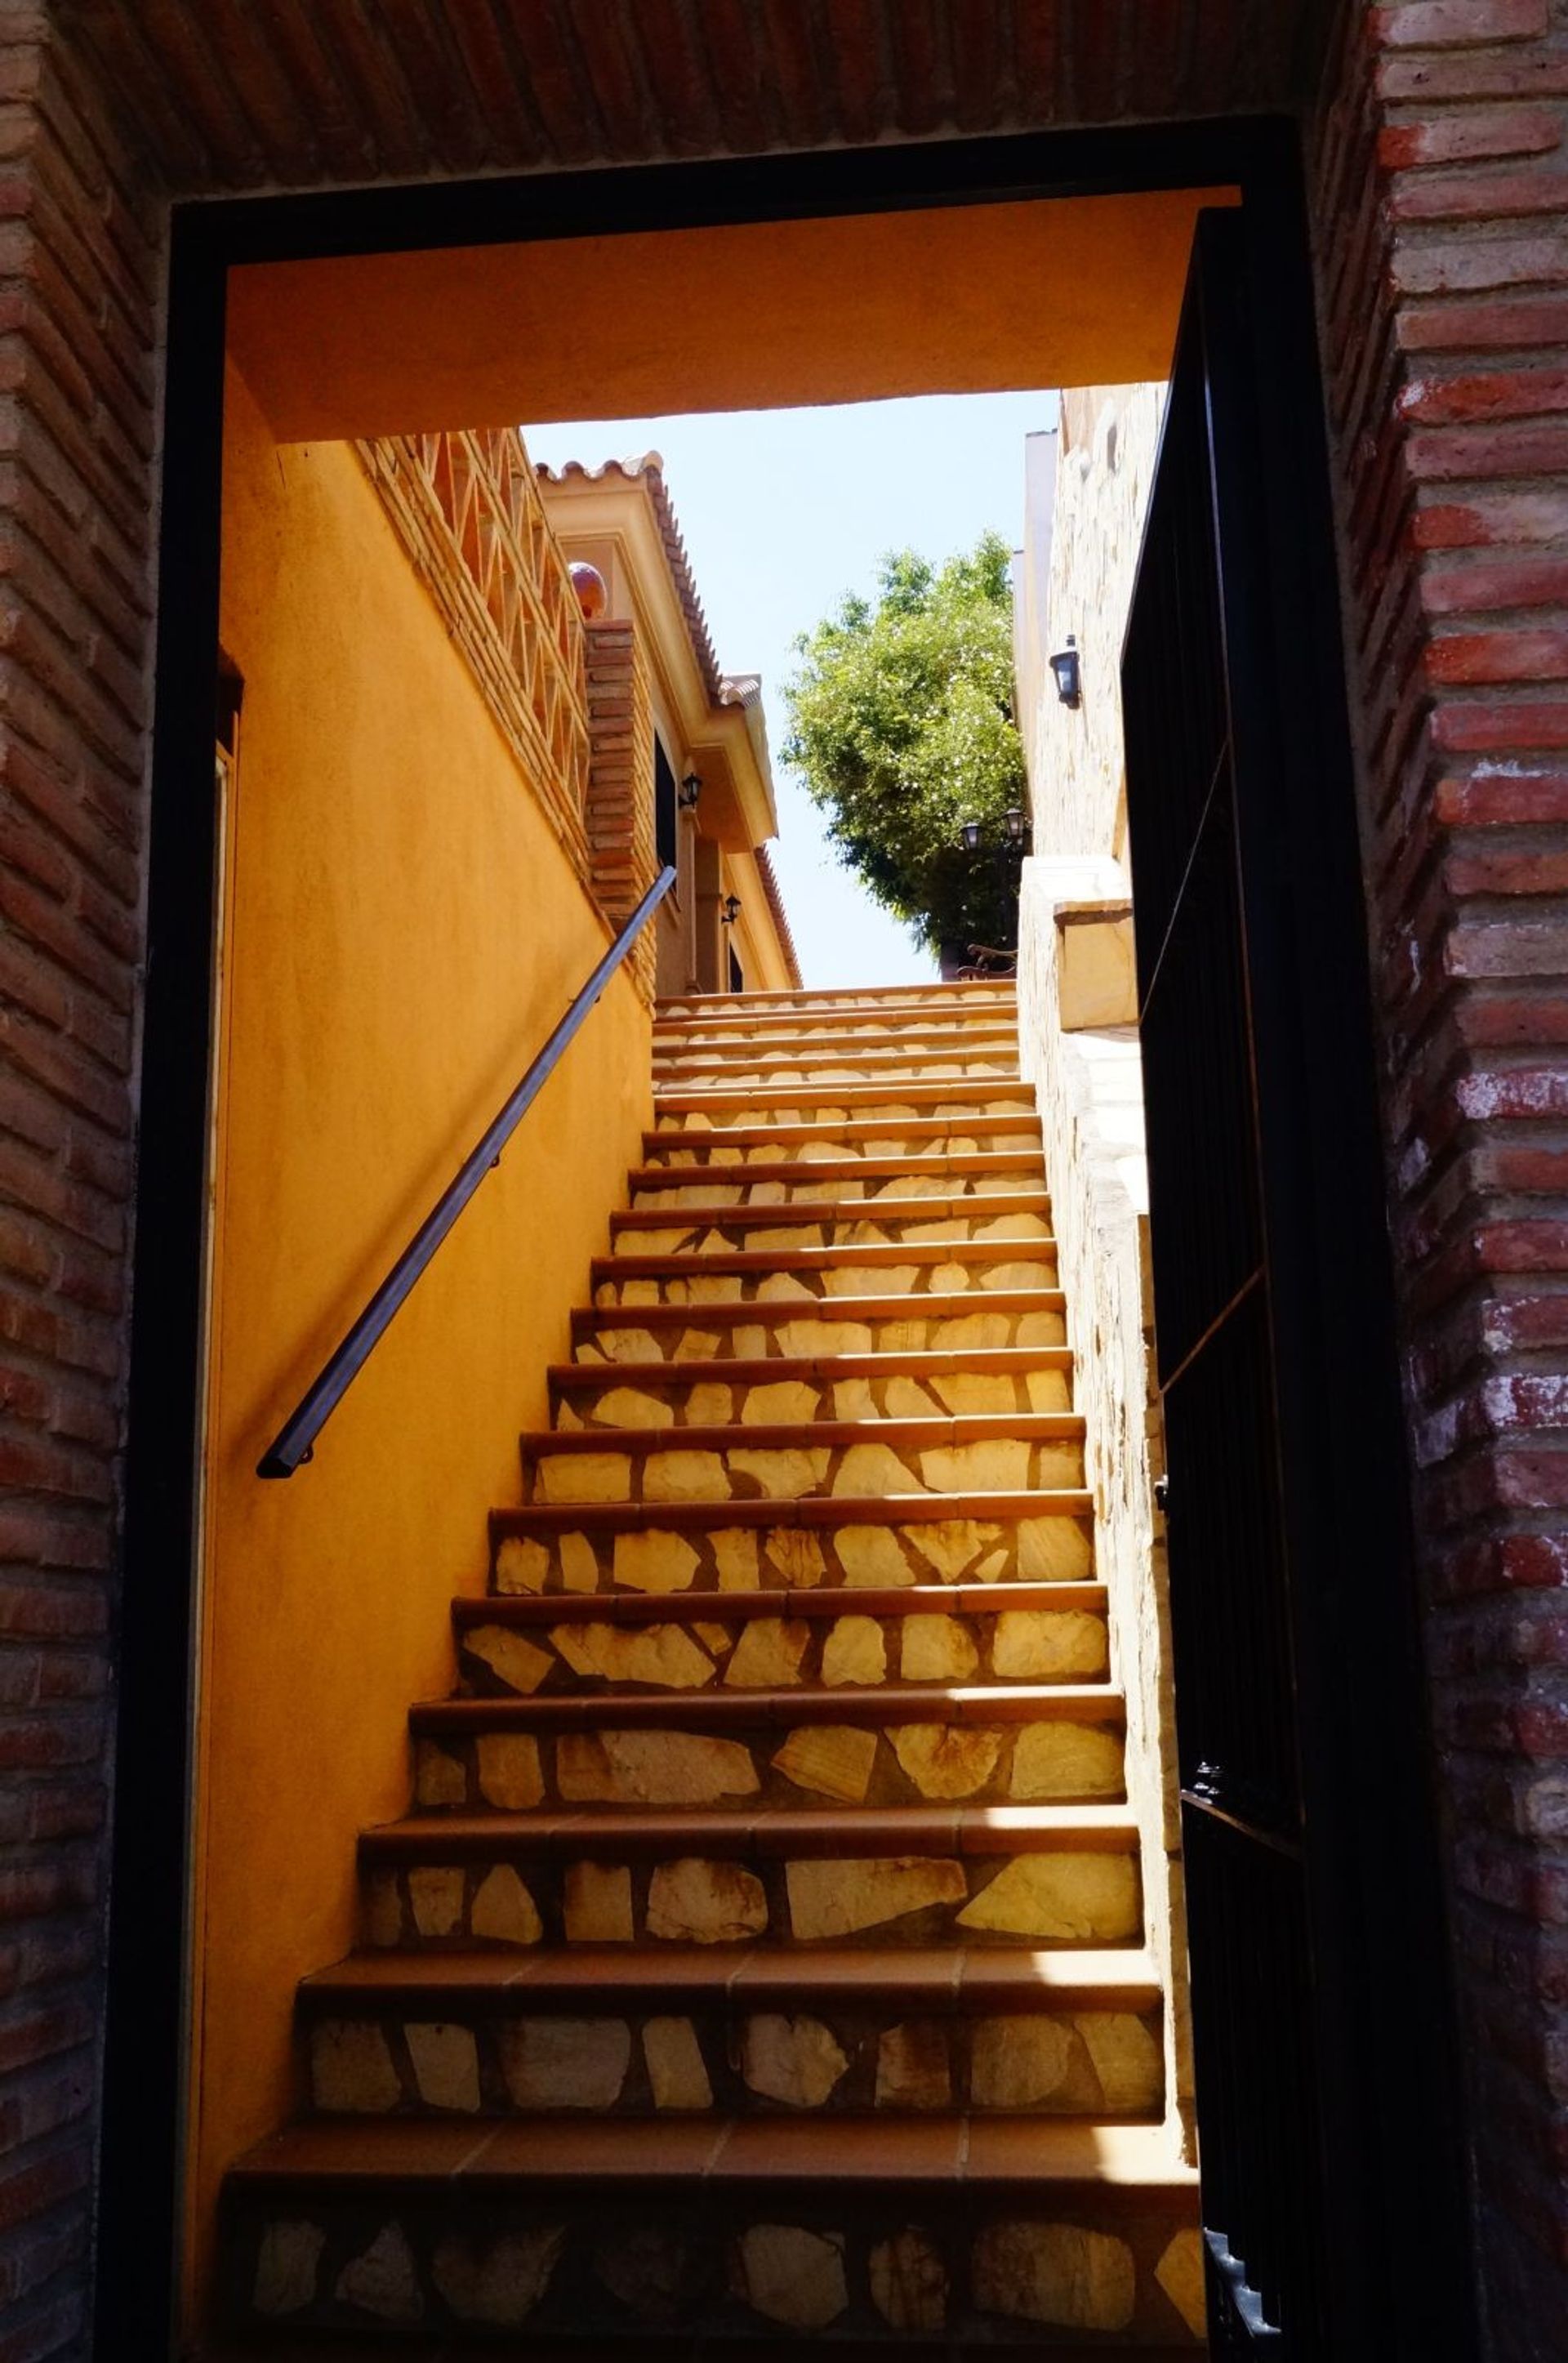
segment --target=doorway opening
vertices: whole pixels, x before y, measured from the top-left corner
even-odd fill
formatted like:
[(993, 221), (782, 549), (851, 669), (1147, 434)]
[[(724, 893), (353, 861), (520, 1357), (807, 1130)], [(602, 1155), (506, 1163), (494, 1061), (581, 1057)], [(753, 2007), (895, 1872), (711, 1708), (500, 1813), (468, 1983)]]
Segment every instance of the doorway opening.
[[(1011, 154), (954, 150), (923, 164), (864, 158), (766, 172), (618, 175), (616, 189), (475, 191), (425, 213), (413, 196), (208, 209), (182, 224), (171, 349), (171, 473), (162, 582), (145, 1155), (128, 1535), (132, 1561), (121, 1816), (138, 1814), (138, 1836), (124, 1841), (122, 1880), (142, 1901), (119, 1926), (105, 2171), (105, 2318), (147, 2322), (153, 2352), (170, 2305), (164, 2269), (185, 2134), (177, 2108), (163, 2109), (150, 2173), (146, 2126), (155, 2074), (182, 2067), (191, 2036), (171, 1999), (206, 1991), (182, 1898), (204, 1862), (204, 1765), (222, 1744), (222, 1696), (198, 1694), (199, 1733), (178, 1706), (201, 1629), (201, 1592), (169, 1572), (203, 1564), (187, 1441), (206, 1379), (196, 1359), (204, 1189), (204, 1044), (191, 986), (208, 971), (213, 846), (192, 762), (198, 694), (209, 701), (221, 605), (223, 369), (230, 361), (246, 392), (228, 395), (228, 427), (248, 399), (258, 438), (293, 450), (453, 435), (460, 422), (690, 406), (840, 394), (1110, 382), (1163, 375), (1172, 347), (1197, 216), (1239, 197), (1254, 262), (1282, 258), (1299, 294), (1304, 266), (1280, 129), (1229, 127), (1225, 135), (1090, 144), (999, 143)], [(317, 1223), (314, 1239), (337, 1274), (375, 1262), (381, 1233)], [(595, 1153), (612, 1166), (637, 1110), (589, 1094), (580, 1122), (603, 1127)], [(328, 1598), (340, 1602), (363, 1537), (343, 1525), (319, 1548)], [(1275, 422), (1278, 455), (1313, 444), (1316, 379), (1307, 380), (1300, 419)], [(361, 1486), (406, 1446), (396, 1426), (362, 1437)], [(565, 944), (540, 966), (539, 990), (570, 991), (584, 962)], [(281, 1677), (321, 1636), (287, 1617)], [(198, 1766), (194, 1867), (182, 1798), (188, 1761)], [(397, 1007), (396, 948), (368, 1004)], [(292, 1807), (304, 1829), (317, 1803), (304, 1762)], [(295, 976), (297, 1042), (320, 980)], [(756, 991), (756, 956), (722, 982)], [(309, 765), (328, 759), (302, 710)], [(130, 1998), (154, 2002), (127, 2043)], [(433, 1179), (413, 1158), (413, 1187)], [(400, 1591), (396, 1620), (417, 1613)]]

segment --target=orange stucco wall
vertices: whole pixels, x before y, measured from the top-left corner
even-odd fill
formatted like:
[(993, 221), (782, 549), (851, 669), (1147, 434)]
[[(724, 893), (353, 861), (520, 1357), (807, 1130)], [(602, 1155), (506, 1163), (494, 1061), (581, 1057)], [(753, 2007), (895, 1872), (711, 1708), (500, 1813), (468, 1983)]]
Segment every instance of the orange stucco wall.
[(279, 437), (383, 434), (448, 426), (824, 404), (900, 395), (1156, 380), (1167, 375), (1197, 211), (1234, 195), (1210, 189), (1044, 200), (247, 266), (231, 273), (229, 319), (234, 346)]
[(448, 1596), (483, 1586), (486, 1508), (518, 1498), (517, 1432), (545, 1417), (545, 1363), (566, 1353), (569, 1322), (649, 1114), (649, 1020), (628, 982), (617, 979), (304, 1469), (289, 1482), (260, 1482), (251, 1471), (270, 1436), (547, 1034), (607, 939), (347, 445), (276, 446), (243, 381), (231, 372), (226, 421), (222, 638), (246, 684), (229, 828), (215, 1163), (215, 1233), (203, 1595), (190, 2250), (196, 2280), (224, 2163), (286, 2114), (294, 2102), (289, 2014), (296, 1978), (341, 1956), (355, 1939), (354, 1833), (407, 1805), (406, 1707), (451, 1685)]

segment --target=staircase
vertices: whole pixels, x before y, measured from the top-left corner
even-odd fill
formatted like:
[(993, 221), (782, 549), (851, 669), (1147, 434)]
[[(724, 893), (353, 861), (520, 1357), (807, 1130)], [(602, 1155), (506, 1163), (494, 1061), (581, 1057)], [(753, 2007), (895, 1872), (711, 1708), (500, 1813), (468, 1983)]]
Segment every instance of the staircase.
[(1010, 985), (704, 999), (660, 1006), (655, 1127), (553, 1387), (555, 1426), (523, 1438), (524, 1504), (493, 1513), (491, 1596), (454, 1603), (460, 1689), (412, 1713), (416, 1801), (407, 1819), (362, 1835), (363, 1948), (300, 1991), (314, 2111), (236, 2165), (225, 2190), (225, 2302), (247, 2352), (353, 2351), (760, 2357), (815, 2336), (839, 2353), (957, 2356), (1010, 2345), (1066, 2359), (1127, 2346), (1145, 2359), (1193, 2356), (1202, 2337), (1196, 2191), (1165, 2119), (1159, 1985), (1145, 1950), (1136, 1831), (1124, 1802), (1121, 1698), (1112, 1684), (1036, 1122), (1019, 1072)]

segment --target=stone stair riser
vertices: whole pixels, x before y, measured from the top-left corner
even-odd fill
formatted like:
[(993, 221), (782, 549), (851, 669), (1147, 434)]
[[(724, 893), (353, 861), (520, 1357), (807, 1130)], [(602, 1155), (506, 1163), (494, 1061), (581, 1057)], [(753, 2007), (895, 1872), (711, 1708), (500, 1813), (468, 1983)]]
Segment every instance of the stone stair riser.
[(1063, 1369), (1034, 1369), (1018, 1373), (936, 1369), (917, 1376), (909, 1371), (812, 1379), (784, 1370), (764, 1376), (683, 1376), (679, 1362), (667, 1369), (636, 1364), (589, 1384), (576, 1379), (557, 1392), (557, 1426), (565, 1428), (602, 1428), (605, 1432), (665, 1424), (677, 1427), (724, 1426), (737, 1422), (770, 1425), (781, 1418), (835, 1422), (1008, 1413), (1067, 1413), (1071, 1407), (1069, 1373)]
[(815, 1721), (805, 1707), (793, 1725), (774, 1720), (713, 1733), (668, 1725), (619, 1726), (609, 1706), (596, 1728), (555, 1734), (502, 1727), (472, 1737), (419, 1738), (415, 1752), (415, 1800), (423, 1810), (470, 1813), (575, 1806), (754, 1810), (760, 1804), (831, 1809), (841, 1804), (888, 1806), (942, 1799), (969, 1803), (1120, 1802), (1125, 1793), (1120, 1724), (1070, 1718), (950, 1727), (928, 1721)]
[(1082, 1443), (1010, 1437), (903, 1447), (863, 1439), (852, 1443), (782, 1444), (766, 1441), (772, 1431), (760, 1430), (758, 1442), (712, 1447), (712, 1429), (691, 1430), (703, 1444), (627, 1447), (600, 1450), (597, 1433), (587, 1437), (594, 1449), (531, 1448), (525, 1456), (525, 1499), (543, 1505), (786, 1500), (848, 1495), (858, 1499), (969, 1492), (1052, 1492), (1082, 1488)]
[(979, 2113), (1145, 2119), (1160, 2111), (1165, 2094), (1159, 2012), (1084, 2010), (955, 2015), (863, 2002), (857, 2006), (801, 2002), (764, 2009), (718, 2000), (695, 2008), (655, 1992), (606, 2008), (587, 1987), (566, 2007), (536, 2012), (519, 2000), (488, 2008), (461, 2001), (432, 2016), (414, 1992), (396, 2014), (313, 2009), (306, 2027), (314, 2106), (330, 2114), (697, 2113), (902, 2113), (961, 2108)]
[(1040, 1172), (1040, 1126), (1037, 1118), (1016, 1109), (1006, 1118), (987, 1119), (978, 1128), (902, 1119), (888, 1124), (851, 1119), (823, 1129), (788, 1121), (762, 1126), (748, 1133), (734, 1127), (717, 1132), (709, 1125), (682, 1127), (677, 1124), (644, 1136), (644, 1167), (673, 1174), (745, 1170), (753, 1166), (810, 1169), (816, 1164), (882, 1163), (904, 1158), (919, 1159), (1017, 1156), (1029, 1160), (1032, 1179)]
[[(991, 1242), (955, 1241), (930, 1245), (911, 1241), (887, 1248), (874, 1244), (834, 1256), (831, 1250), (791, 1250), (770, 1260), (770, 1251), (729, 1249), (702, 1259), (683, 1257), (677, 1270), (660, 1270), (646, 1247), (619, 1259), (616, 1266), (594, 1265), (593, 1307), (600, 1310), (623, 1310), (640, 1305), (759, 1303), (830, 1304), (840, 1298), (890, 1294), (921, 1300), (920, 1311), (933, 1320), (951, 1314), (953, 1298), (999, 1292), (1055, 1292), (1059, 1282), (1055, 1257), (1021, 1239), (1011, 1253)], [(945, 1300), (934, 1308), (926, 1299)]]
[(530, 1623), (525, 1632), (502, 1619), (465, 1619), (458, 1636), (461, 1676), (473, 1694), (528, 1698), (643, 1689), (657, 1692), (867, 1687), (896, 1696), (901, 1685), (1097, 1682), (1108, 1672), (1108, 1636), (1103, 1607), (1008, 1609), (966, 1615), (927, 1608), (906, 1615), (856, 1613), (851, 1593), (834, 1615), (723, 1614), (724, 1596), (709, 1595), (684, 1618), (673, 1603), (658, 1617)]
[(678, 1210), (663, 1216), (622, 1218), (613, 1225), (613, 1250), (617, 1256), (690, 1255), (700, 1257), (742, 1251), (756, 1254), (773, 1248), (790, 1255), (801, 1249), (943, 1244), (955, 1241), (991, 1243), (999, 1254), (1028, 1254), (1053, 1238), (1047, 1220), (1034, 1211), (993, 1213), (982, 1206), (955, 1214), (917, 1200), (911, 1204), (889, 1204), (850, 1216), (816, 1215), (811, 1208), (713, 1209), (712, 1218), (700, 1225), (682, 1220)]
[(1092, 1572), (1092, 1535), (1088, 1515), (1077, 1511), (1005, 1517), (966, 1514), (958, 1503), (954, 1515), (888, 1523), (861, 1519), (834, 1523), (725, 1524), (723, 1511), (661, 1527), (655, 1520), (616, 1530), (589, 1520), (526, 1528), (525, 1521), (496, 1522), (493, 1587), (499, 1594), (610, 1592), (754, 1591), (761, 1586), (877, 1588), (939, 1582), (1084, 1581)]
[(912, 1310), (903, 1299), (835, 1299), (828, 1312), (806, 1311), (799, 1299), (769, 1302), (754, 1313), (716, 1304), (688, 1316), (644, 1305), (632, 1322), (588, 1310), (574, 1319), (574, 1358), (580, 1362), (627, 1362), (789, 1359), (808, 1361), (848, 1356), (1066, 1348), (1066, 1320), (1055, 1291), (996, 1292), (975, 1303)]
[(632, 1207), (639, 1213), (678, 1215), (688, 1207), (742, 1206), (805, 1206), (857, 1200), (870, 1208), (890, 1202), (896, 1209), (908, 1200), (1010, 1198), (1041, 1190), (1041, 1172), (1021, 1160), (988, 1171), (947, 1174), (922, 1170), (914, 1165), (856, 1175), (841, 1163), (810, 1161), (801, 1166), (742, 1167), (727, 1174), (716, 1170), (712, 1180), (691, 1179), (684, 1169), (646, 1170), (632, 1188)]
[(1115, 2335), (1137, 2350), (1196, 2354), (1201, 2263), (1189, 2194), (1031, 2193), (1023, 2183), (1009, 2200), (988, 2202), (936, 2187), (864, 2198), (783, 2191), (685, 2197), (567, 2187), (522, 2198), (488, 2191), (403, 2192), (392, 2207), (353, 2191), (243, 2198), (230, 2212), (230, 2304), (242, 2324), (401, 2336), (452, 2331), (499, 2343), (520, 2331), (581, 2342), (585, 2357), (621, 2346), (648, 2352), (697, 2327), (745, 2340), (762, 2334), (864, 2335), (907, 2353), (906, 2338), (939, 2335), (986, 2351), (1055, 2353), (1061, 2335)]
[(710, 1850), (648, 1860), (633, 1833), (617, 1857), (613, 1832), (600, 1825), (591, 1853), (521, 1836), (476, 1858), (467, 1840), (458, 1859), (444, 1859), (432, 1845), (427, 1858), (392, 1867), (371, 1858), (365, 1871), (366, 1940), (373, 1947), (440, 1951), (492, 1944), (524, 1950), (536, 1944), (733, 1944), (763, 1938), (776, 1945), (908, 1945), (990, 1942), (1011, 1947), (1100, 1946), (1140, 1943), (1143, 1925), (1137, 1858), (1126, 1851), (1078, 1849), (968, 1856), (933, 1854), (737, 1858), (712, 1851), (712, 1833), (693, 1833)]
[(1016, 1082), (1020, 1078), (1016, 1056), (889, 1051), (878, 1059), (863, 1062), (830, 1056), (663, 1060), (655, 1063), (654, 1082), (657, 1093), (685, 1093), (711, 1087), (726, 1092), (781, 1088), (885, 1087), (891, 1097), (908, 1084)]
[(657, 1133), (733, 1129), (755, 1130), (781, 1123), (832, 1128), (852, 1122), (906, 1125), (912, 1129), (923, 1123), (944, 1122), (960, 1125), (967, 1135), (989, 1117), (1017, 1117), (1033, 1107), (1033, 1087), (1021, 1080), (978, 1081), (966, 1091), (960, 1080), (928, 1082), (912, 1079), (895, 1087), (880, 1084), (777, 1084), (742, 1089), (668, 1087), (656, 1093), (655, 1128)]

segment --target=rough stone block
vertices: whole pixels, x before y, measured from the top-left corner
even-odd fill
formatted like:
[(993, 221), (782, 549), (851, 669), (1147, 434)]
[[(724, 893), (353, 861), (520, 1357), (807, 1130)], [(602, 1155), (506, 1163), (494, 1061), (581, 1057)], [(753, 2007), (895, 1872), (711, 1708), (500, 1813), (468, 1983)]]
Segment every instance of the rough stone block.
[(536, 1691), (553, 1667), (550, 1654), (519, 1634), (499, 1625), (482, 1625), (469, 1629), (463, 1636), (464, 1651), (481, 1659), (510, 1690), (525, 1695)]
[(543, 1453), (538, 1458), (535, 1474), (537, 1498), (547, 1503), (601, 1503), (629, 1500), (631, 1492), (631, 1462), (627, 1455), (613, 1453)]
[(475, 1938), (524, 1946), (538, 1944), (544, 1933), (540, 1917), (526, 1886), (511, 1865), (501, 1864), (491, 1869), (474, 1894), (469, 1924)]
[(712, 1660), (683, 1626), (671, 1623), (628, 1625), (595, 1622), (551, 1627), (550, 1640), (561, 1658), (580, 1677), (599, 1679), (613, 1684), (642, 1684), (669, 1690), (701, 1689), (713, 1679), (715, 1670)]
[(408, 2023), (403, 2028), (420, 2098), (427, 2108), (461, 2113), (476, 2113), (481, 2105), (477, 2046), (473, 2032), (466, 2026), (442, 2023)]
[(722, 1455), (701, 1448), (651, 1452), (645, 1461), (643, 1474), (643, 1498), (649, 1502), (688, 1502), (728, 1499), (731, 1490)]
[(823, 1643), (821, 1665), (822, 1681), (828, 1686), (880, 1684), (887, 1674), (887, 1647), (882, 1629), (874, 1618), (867, 1616), (845, 1616), (835, 1619)]
[(998, 1677), (1038, 1681), (1088, 1681), (1105, 1671), (1108, 1638), (1103, 1620), (1077, 1611), (1002, 1611), (994, 1621), (991, 1665)]
[(959, 1925), (978, 1930), (1087, 1943), (1124, 1943), (1142, 1931), (1136, 1868), (1132, 1856), (1083, 1852), (1021, 1856), (1004, 1863), (999, 1874), (957, 1914)]
[(922, 1797), (932, 1799), (956, 1799), (975, 1796), (993, 1778), (1000, 1757), (1001, 1736), (996, 1731), (926, 1723), (890, 1727), (888, 1735), (901, 1769)]
[(955, 1860), (898, 1858), (879, 1860), (790, 1861), (785, 1869), (792, 1933), (801, 1941), (817, 1941), (856, 1933), (923, 1909), (963, 1902), (966, 1891), (963, 1869)]
[(681, 2016), (661, 2016), (649, 2019), (644, 2025), (642, 2036), (645, 2060), (656, 2108), (672, 2111), (706, 2111), (712, 2106), (712, 2085), (691, 2020)]
[(261, 2237), (252, 2291), (252, 2310), (267, 2318), (275, 2320), (304, 2310), (315, 2302), (321, 2257), (326, 2246), (326, 2233), (312, 2222), (297, 2219), (282, 2219), (267, 2224)]
[(1179, 2230), (1167, 2245), (1154, 2269), (1155, 2279), (1194, 2337), (1202, 2339), (1206, 2329), (1206, 2307), (1202, 2239), (1198, 2230), (1189, 2227)]
[(1016, 1736), (1008, 1793), (1018, 1802), (1044, 1801), (1054, 1798), (1108, 1799), (1121, 1795), (1125, 1778), (1121, 1734), (1090, 1725), (1065, 1722), (1030, 1725)]
[(414, 2258), (401, 2226), (392, 2222), (381, 2229), (367, 2248), (348, 2262), (337, 2276), (334, 2292), (338, 2301), (392, 2326), (410, 2326), (423, 2320), (425, 2309)]
[(865, 1588), (892, 1588), (911, 1585), (916, 1579), (892, 1530), (881, 1525), (851, 1525), (836, 1529), (834, 1545), (847, 1585)]
[(875, 1733), (833, 1725), (795, 1729), (772, 1758), (772, 1766), (799, 1788), (851, 1803), (862, 1803), (867, 1792), (878, 1747)]
[(742, 2078), (750, 2090), (764, 2097), (795, 2108), (816, 2109), (827, 2100), (848, 2069), (849, 2059), (828, 2026), (813, 2017), (764, 2013), (747, 2017), (743, 2027), (740, 2061)]
[(397, 2107), (403, 2096), (400, 2081), (382, 2027), (377, 2022), (323, 2020), (313, 2025), (311, 2039), (312, 2091), (316, 2109), (332, 2113), (384, 2113)]
[(955, 1617), (938, 1614), (919, 1614), (901, 1619), (900, 1670), (905, 1681), (925, 1682), (966, 1682), (974, 1677), (979, 1665), (978, 1650), (964, 1625)]
[(793, 2225), (760, 2224), (748, 2227), (738, 2238), (736, 2263), (737, 2292), (764, 2318), (803, 2331), (825, 2330), (845, 2310), (848, 2302), (842, 2234), (823, 2234)]
[(976, 2302), (985, 2311), (1058, 2327), (1118, 2333), (1131, 2326), (1136, 2303), (1135, 2265), (1131, 2249), (1118, 2237), (1077, 2225), (1021, 2221), (994, 2224), (984, 2228), (976, 2242), (973, 2261)]
[(604, 2111), (614, 2105), (623, 2090), (631, 2061), (631, 2032), (625, 2022), (616, 2018), (573, 2018), (551, 2015), (505, 2021), (499, 2029), (498, 2047), (502, 2076), (514, 2105), (520, 2109)]
[(701, 1564), (700, 1555), (679, 1534), (657, 1529), (616, 1535), (613, 1545), (613, 1575), (616, 1584), (647, 1593), (671, 1593), (690, 1588)]
[(425, 1937), (440, 1937), (455, 1933), (461, 1924), (464, 1895), (464, 1879), (461, 1869), (434, 1867), (411, 1869), (406, 1881), (416, 1930)]
[(495, 1734), (480, 1736), (476, 1746), (478, 1781), (481, 1795), (488, 1803), (504, 1811), (526, 1810), (543, 1802), (544, 1787), (537, 1742), (531, 1735)]
[(534, 1594), (547, 1589), (550, 1566), (550, 1552), (546, 1545), (525, 1537), (507, 1537), (500, 1544), (495, 1561), (495, 1590), (502, 1595)]
[(944, 2110), (951, 2104), (952, 2091), (947, 2030), (936, 2022), (911, 2022), (884, 2030), (878, 2040), (875, 2091), (875, 2106), (895, 2110), (925, 2111)]
[[(767, 1532), (765, 1556), (768, 1565), (789, 1588), (813, 1588), (821, 1584), (827, 1569), (821, 1542), (814, 1532), (806, 1528), (778, 1527)], [(758, 1581), (754, 1536), (749, 1588), (756, 1588)]]
[(526, 2321), (546, 2293), (565, 2242), (565, 2227), (549, 2226), (506, 2234), (490, 2241), (461, 2235), (451, 2235), (437, 2244), (432, 2262), (432, 2280), (446, 2304), (459, 2321), (497, 2327), (517, 2327)]
[(701, 1943), (734, 1942), (763, 1933), (767, 1925), (767, 1903), (762, 1883), (752, 1872), (734, 1863), (683, 1858), (657, 1865), (650, 1879), (646, 1922), (648, 1936), (667, 1941)]
[(812, 1626), (803, 1620), (766, 1617), (748, 1619), (723, 1676), (726, 1686), (741, 1688), (792, 1687), (800, 1682), (801, 1666), (812, 1639)]
[(631, 1943), (635, 1936), (630, 1869), (625, 1866), (583, 1861), (568, 1866), (563, 1884), (563, 1916), (566, 1937), (569, 1943)]
[(718, 1804), (732, 1798), (754, 1795), (761, 1785), (751, 1755), (739, 1742), (718, 1737), (654, 1729), (563, 1734), (557, 1747), (557, 1781), (561, 1799), (569, 1803), (665, 1805)]
[(891, 2328), (902, 2332), (940, 2332), (946, 2324), (949, 2277), (940, 2251), (927, 2235), (911, 2226), (873, 2247), (867, 2262), (872, 2304)]

